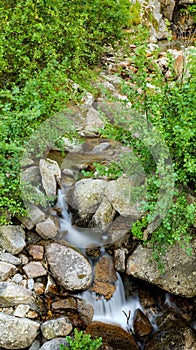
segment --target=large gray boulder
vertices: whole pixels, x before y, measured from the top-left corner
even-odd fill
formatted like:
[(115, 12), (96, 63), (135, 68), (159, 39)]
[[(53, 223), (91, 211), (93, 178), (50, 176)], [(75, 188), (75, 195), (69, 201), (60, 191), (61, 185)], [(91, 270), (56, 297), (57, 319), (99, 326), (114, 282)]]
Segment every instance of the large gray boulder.
[(43, 335), (45, 339), (49, 340), (55, 338), (55, 337), (64, 336), (68, 335), (72, 330), (72, 325), (68, 320), (66, 317), (62, 317), (55, 319), (44, 322), (41, 326), (41, 330)]
[(154, 252), (149, 248), (145, 248), (141, 245), (138, 246), (131, 256), (129, 256), (127, 263), (127, 269), (126, 271), (128, 275), (131, 275), (137, 278), (143, 279), (167, 291), (177, 295), (183, 296), (188, 298), (196, 295), (196, 261), (195, 257), (196, 239), (192, 244), (193, 251), (191, 256), (188, 255), (185, 250), (181, 248), (179, 242), (169, 247), (165, 253), (161, 258), (161, 261), (166, 272), (162, 273), (161, 272), (156, 261), (152, 257)]
[(107, 181), (100, 179), (84, 179), (77, 182), (74, 189), (73, 196), (69, 196), (68, 200), (70, 205), (76, 209), (77, 209), (82, 217), (85, 217), (86, 215), (95, 213), (95, 212), (102, 200), (104, 191), (107, 184)]
[(37, 336), (40, 325), (38, 322), (33, 321), (26, 318), (20, 318), (13, 316), (8, 315), (1, 312), (0, 313), (0, 346), (6, 349), (22, 349), (27, 347), (31, 345), (36, 337)]
[(53, 276), (58, 282), (63, 287), (68, 290), (82, 290), (86, 289), (90, 286), (92, 278), (92, 268), (90, 263), (87, 258), (83, 256), (80, 252), (68, 246), (62, 244), (56, 243), (50, 243), (46, 248), (46, 257), (50, 267), (51, 272)]
[(25, 240), (25, 232), (21, 226), (4, 225), (0, 227), (0, 247), (1, 247), (10, 253), (15, 254), (17, 254), (21, 252), (26, 245)]
[(23, 287), (13, 283), (9, 282), (0, 282), (0, 307), (9, 307), (21, 304), (26, 304), (30, 305), (35, 301), (34, 294), (29, 290)]

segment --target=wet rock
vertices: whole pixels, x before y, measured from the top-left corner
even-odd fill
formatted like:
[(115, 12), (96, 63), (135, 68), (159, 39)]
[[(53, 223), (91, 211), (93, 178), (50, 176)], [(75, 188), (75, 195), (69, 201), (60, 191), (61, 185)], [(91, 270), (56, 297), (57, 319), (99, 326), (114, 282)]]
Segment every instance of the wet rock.
[(40, 325), (38, 322), (33, 321), (29, 320), (26, 318), (20, 318), (13, 316), (8, 315), (0, 312), (0, 335), (1, 333), (0, 342), (0, 346), (1, 346), (6, 349), (22, 349), (27, 347), (30, 346), (36, 337), (37, 336)]
[(59, 181), (61, 177), (61, 171), (59, 167), (57, 162), (53, 160), (49, 159), (41, 159), (39, 164), (43, 187), (47, 196), (55, 196), (57, 192), (57, 181)]
[(100, 295), (104, 295), (105, 299), (110, 299), (114, 293), (116, 289), (115, 284), (115, 282), (117, 279), (116, 273), (114, 267), (112, 258), (108, 255), (109, 256), (102, 256), (96, 264), (94, 268), (94, 280), (91, 289), (93, 291)]
[(149, 248), (144, 248), (143, 246), (139, 245), (133, 253), (128, 259), (127, 264), (127, 274), (139, 278), (143, 279), (160, 287), (174, 294), (184, 296), (188, 298), (196, 295), (196, 278), (195, 280), (196, 273), (195, 268), (196, 264), (194, 250), (196, 245), (196, 241), (195, 239), (193, 243), (192, 241), (193, 252), (191, 256), (188, 255), (185, 250), (182, 249), (178, 243), (169, 247), (165, 253), (161, 258), (161, 262), (163, 263), (165, 270), (166, 271), (162, 274), (158, 268), (156, 261), (152, 259), (153, 251)]
[(103, 120), (100, 117), (100, 116), (99, 112), (92, 107), (91, 107), (88, 112), (86, 116), (84, 129), (81, 131), (82, 136), (94, 136), (99, 133), (100, 128), (103, 128), (104, 124)]
[(78, 210), (79, 210), (80, 215), (85, 217), (88, 214), (94, 214), (102, 200), (104, 190), (107, 184), (107, 182), (103, 180), (99, 179), (84, 179), (77, 182), (73, 193), (73, 202), (70, 203), (72, 207)]
[(32, 259), (38, 260), (42, 260), (44, 255), (44, 247), (39, 245), (32, 245), (34, 244), (31, 245), (28, 247), (28, 251), (29, 255), (30, 255), (34, 258)]
[(46, 221), (41, 222), (36, 225), (36, 231), (41, 237), (45, 239), (49, 239), (54, 238), (57, 234), (59, 228), (57, 224), (49, 217), (45, 220)]
[(9, 263), (3, 262), (0, 261), (0, 281), (4, 281), (11, 277), (16, 273), (17, 269), (15, 266)]
[(96, 225), (99, 226), (100, 226), (101, 229), (104, 229), (112, 222), (116, 212), (106, 197), (104, 197), (101, 203), (96, 211), (95, 216), (94, 214), (93, 219)]
[(25, 240), (25, 232), (21, 226), (4, 225), (0, 227), (0, 246), (7, 251), (12, 254), (17, 254), (21, 252), (26, 245)]
[(138, 350), (138, 347), (133, 337), (130, 333), (127, 333), (124, 329), (117, 325), (104, 323), (97, 321), (92, 321), (87, 327), (86, 332), (92, 335), (92, 337), (102, 337), (104, 343), (105, 343), (112, 347), (112, 349), (119, 350), (125, 350), (129, 349), (134, 350)]
[(138, 196), (134, 196), (134, 191), (136, 190), (136, 186), (142, 185), (141, 184), (139, 180), (138, 184), (126, 177), (122, 176), (116, 180), (113, 180), (108, 183), (106, 188), (104, 194), (107, 198), (115, 210), (123, 216), (127, 217), (131, 215), (138, 219), (139, 219), (141, 215), (141, 211), (139, 209), (140, 204), (138, 201)]
[(81, 253), (70, 247), (61, 244), (55, 243), (50, 243), (46, 248), (46, 257), (50, 267), (51, 272), (53, 276), (58, 282), (62, 286), (66, 289), (71, 290), (81, 290), (86, 289), (90, 286), (92, 278), (92, 268), (87, 258), (84, 257)]
[(176, 350), (195, 350), (195, 335), (192, 329), (187, 326), (184, 321), (177, 316), (173, 314), (169, 314), (161, 317), (159, 321), (159, 329), (152, 336), (148, 342), (144, 349), (147, 350), (171, 350), (169, 349)]
[(41, 326), (41, 330), (43, 335), (45, 339), (49, 340), (55, 338), (55, 337), (64, 336), (68, 335), (72, 330), (72, 326), (71, 323), (69, 323), (67, 318), (65, 317), (62, 317), (55, 319), (44, 322)]
[(4, 282), (0, 282), (0, 307), (7, 307), (16, 305), (20, 304), (24, 304), (31, 305), (34, 301), (34, 294), (30, 291), (27, 289), (10, 282), (8, 283)]
[(47, 273), (47, 271), (46, 271), (41, 263), (42, 262), (30, 262), (30, 263), (24, 266), (23, 265), (23, 269), (29, 279), (35, 278), (46, 275)]
[(58, 337), (60, 338), (53, 339), (44, 343), (39, 350), (59, 350), (61, 344), (66, 345), (64, 346), (68, 346), (68, 343), (64, 337), (62, 338)]
[(134, 314), (134, 318), (133, 325), (134, 332), (137, 338), (140, 339), (145, 336), (150, 334), (152, 332), (153, 328), (147, 316), (139, 309), (137, 309)]

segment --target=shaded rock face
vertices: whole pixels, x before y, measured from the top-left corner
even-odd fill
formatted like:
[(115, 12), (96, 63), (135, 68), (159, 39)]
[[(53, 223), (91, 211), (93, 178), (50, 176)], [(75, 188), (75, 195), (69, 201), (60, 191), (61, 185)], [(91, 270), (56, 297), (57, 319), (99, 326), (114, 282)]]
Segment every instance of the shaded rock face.
[(148, 342), (144, 349), (147, 350), (171, 350), (169, 349), (176, 350), (195, 350), (196, 346), (195, 335), (192, 329), (185, 325), (184, 320), (182, 320), (177, 316), (170, 314), (169, 313), (168, 317), (160, 319), (159, 324), (159, 330), (155, 332)]
[(104, 256), (100, 258), (100, 259), (96, 264), (94, 268), (94, 279), (93, 284), (91, 288), (91, 290), (104, 297), (106, 300), (111, 298), (116, 289), (114, 282), (117, 280), (116, 272), (115, 272), (112, 258), (109, 256)]
[(35, 300), (34, 294), (29, 290), (13, 283), (4, 282), (0, 282), (0, 307), (8, 307), (20, 304), (32, 304)]
[(57, 280), (60, 285), (69, 290), (83, 290), (87, 289), (90, 285), (92, 280), (92, 268), (87, 258), (86, 258), (80, 253), (74, 249), (70, 247), (56, 243), (50, 243), (46, 248), (46, 257), (50, 267), (52, 274)]
[[(148, 248), (144, 248), (140, 244), (133, 253), (128, 259), (127, 264), (127, 274), (139, 278), (143, 279), (158, 286), (171, 293), (187, 297), (192, 297), (196, 295), (196, 273), (195, 269), (196, 263), (194, 251), (192, 255), (190, 256), (187, 255), (185, 250), (180, 247), (178, 243), (167, 249), (161, 261), (163, 262), (165, 268), (165, 272), (163, 275), (159, 270), (156, 261), (151, 259), (152, 254), (152, 250)], [(196, 245), (196, 241), (192, 243), (193, 250)]]
[(128, 333), (118, 325), (112, 325), (105, 323), (103, 323), (98, 321), (94, 321), (88, 325), (86, 331), (86, 332), (91, 334), (93, 338), (94, 337), (102, 337), (104, 343), (105, 343), (112, 347), (112, 349), (119, 350), (125, 350), (129, 349), (134, 350), (138, 350), (138, 347), (133, 337), (130, 333)]
[(1, 346), (6, 349), (22, 349), (27, 347), (31, 345), (33, 341), (36, 337), (37, 336), (40, 325), (38, 322), (32, 321), (25, 318), (20, 318), (4, 314), (5, 313), (0, 313), (0, 346)]
[(135, 334), (138, 339), (140, 339), (145, 336), (150, 334), (152, 332), (153, 328), (147, 316), (139, 309), (138, 308), (135, 312), (134, 317), (133, 326)]

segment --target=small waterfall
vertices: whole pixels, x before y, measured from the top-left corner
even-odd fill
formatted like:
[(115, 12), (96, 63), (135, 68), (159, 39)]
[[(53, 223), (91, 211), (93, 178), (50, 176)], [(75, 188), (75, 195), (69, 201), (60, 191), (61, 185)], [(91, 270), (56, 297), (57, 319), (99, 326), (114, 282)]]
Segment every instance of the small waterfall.
[(85, 229), (86, 230), (81, 229), (80, 231), (72, 226), (72, 219), (71, 215), (68, 211), (68, 206), (66, 202), (66, 195), (62, 190), (58, 190), (58, 199), (56, 204), (56, 208), (57, 207), (62, 209), (61, 218), (59, 218), (60, 224), (60, 228), (59, 233), (57, 239), (65, 240), (75, 247), (83, 249), (84, 248), (91, 245), (96, 246), (100, 246), (102, 243), (100, 238), (95, 236), (95, 230)]
[[(103, 297), (99, 297), (96, 293), (88, 290), (76, 295), (84, 299), (94, 306), (94, 315), (93, 320), (98, 320), (104, 322), (111, 323), (115, 323), (127, 330), (133, 329), (133, 318), (135, 310), (139, 308), (139, 309), (143, 310), (137, 295), (130, 296), (126, 302), (124, 288), (122, 280), (119, 274), (117, 272), (117, 280), (115, 283), (116, 289), (111, 299), (107, 300)], [(78, 248), (84, 248), (92, 244), (99, 246), (101, 251), (102, 255), (106, 254), (101, 241), (94, 236), (89, 234), (88, 230), (84, 232), (77, 229), (72, 226), (72, 220), (71, 215), (68, 211), (68, 206), (66, 202), (66, 197), (65, 193), (61, 190), (59, 190), (58, 195), (58, 199), (55, 207), (61, 208), (62, 210), (60, 221), (60, 227), (59, 234), (57, 239), (62, 239), (70, 243), (74, 246)]]
[(134, 313), (137, 308), (142, 309), (139, 299), (137, 295), (130, 296), (126, 302), (124, 288), (122, 280), (119, 274), (117, 273), (118, 278), (115, 284), (116, 285), (116, 289), (111, 299), (107, 300), (103, 297), (99, 298), (96, 293), (88, 290), (80, 294), (80, 297), (84, 299), (93, 305), (94, 311), (94, 315), (93, 320), (96, 320), (112, 324), (117, 324), (127, 330), (133, 330), (133, 319)]

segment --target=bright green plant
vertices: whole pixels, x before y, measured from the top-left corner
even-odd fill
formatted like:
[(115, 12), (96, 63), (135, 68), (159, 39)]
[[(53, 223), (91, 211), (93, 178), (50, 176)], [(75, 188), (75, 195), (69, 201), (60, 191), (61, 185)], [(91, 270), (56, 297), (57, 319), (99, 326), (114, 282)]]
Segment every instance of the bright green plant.
[(93, 339), (92, 340), (91, 335), (87, 334), (83, 331), (78, 331), (75, 327), (74, 332), (74, 338), (73, 338), (70, 336), (66, 336), (66, 339), (69, 345), (67, 346), (61, 344), (60, 346), (60, 350), (70, 350), (68, 349), (75, 350), (80, 350), (78, 349), (85, 350), (95, 350), (100, 349), (100, 348), (102, 345), (102, 338)]

